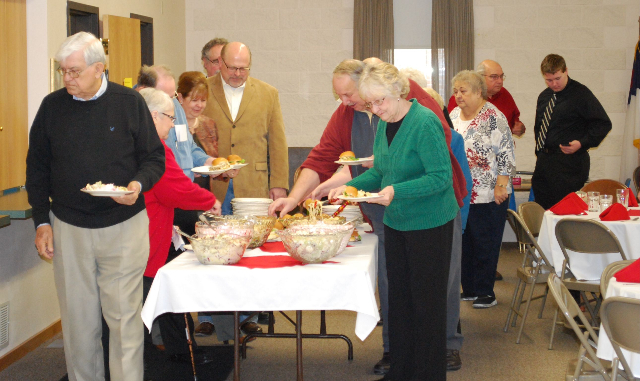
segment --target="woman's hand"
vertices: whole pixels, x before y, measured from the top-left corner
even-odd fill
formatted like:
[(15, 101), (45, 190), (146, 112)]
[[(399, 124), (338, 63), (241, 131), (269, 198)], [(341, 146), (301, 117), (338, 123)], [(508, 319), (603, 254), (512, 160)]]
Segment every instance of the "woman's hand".
[(221, 214), (221, 204), (219, 200), (216, 200), (212, 208), (208, 211), (207, 212), (212, 214), (220, 216)]
[[(368, 162), (362, 163), (362, 166), (366, 168), (372, 168), (374, 164), (374, 163), (375, 162), (372, 161)], [(374, 155), (373, 155), (367, 158), (374, 159)]]
[(338, 196), (342, 195), (346, 187), (346, 185), (343, 185), (341, 186), (330, 190), (328, 194), (328, 198), (330, 202)]
[(394, 197), (394, 190), (393, 186), (390, 185), (381, 190), (378, 194), (380, 198), (375, 199), (368, 201), (371, 203), (376, 203), (384, 206), (388, 206), (392, 201)]
[(236, 177), (239, 172), (239, 169), (232, 169), (227, 171), (222, 174), (223, 177), (233, 178)]
[(507, 188), (498, 186), (496, 185), (494, 189), (494, 195), (496, 204), (500, 204), (505, 201), (508, 197)]

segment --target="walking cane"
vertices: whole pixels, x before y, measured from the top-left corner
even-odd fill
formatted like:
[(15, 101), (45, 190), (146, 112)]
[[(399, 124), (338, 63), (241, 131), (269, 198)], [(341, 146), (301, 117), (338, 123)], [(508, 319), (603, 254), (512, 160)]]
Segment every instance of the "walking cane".
[(191, 362), (193, 371), (194, 381), (198, 381), (198, 378), (196, 372), (192, 342), (191, 337), (189, 330), (188, 322), (187, 318), (187, 314), (185, 313), (184, 315), (186, 336), (189, 347), (191, 358)]

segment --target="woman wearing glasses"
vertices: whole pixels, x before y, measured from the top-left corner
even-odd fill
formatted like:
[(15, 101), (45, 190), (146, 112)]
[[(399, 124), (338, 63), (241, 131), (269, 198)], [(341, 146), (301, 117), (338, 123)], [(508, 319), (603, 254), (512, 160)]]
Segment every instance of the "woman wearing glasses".
[[(374, 166), (346, 184), (367, 191), (380, 188), (380, 198), (370, 201), (386, 206), (383, 219), (384, 225), (386, 260), (389, 290), (389, 332), (391, 359), (390, 372), (381, 380), (446, 380), (446, 314), (447, 288), (453, 231), (453, 221), (459, 210), (453, 189), (452, 170), (448, 149), (441, 123), (436, 115), (413, 99), (405, 99), (409, 91), (409, 81), (391, 64), (380, 63), (366, 67), (359, 81), (359, 93), (371, 111), (380, 117), (373, 148)], [(417, 331), (413, 328), (422, 324), (426, 315), (430, 319), (430, 328)], [(343, 192), (344, 186), (331, 190), (328, 198), (333, 198)]]
[(487, 85), (481, 75), (476, 72), (466, 70), (460, 72), (452, 79), (453, 93), (458, 105), (450, 114), (454, 129), (463, 136), (468, 162), (473, 180), (472, 192), (467, 227), (463, 235), (462, 252), (462, 300), (473, 300), (473, 308), (489, 308), (497, 304), (493, 288), (507, 211), (509, 195), (512, 191), (510, 181), (510, 176), (515, 167), (515, 160), (513, 139), (506, 118), (494, 105), (487, 101)]

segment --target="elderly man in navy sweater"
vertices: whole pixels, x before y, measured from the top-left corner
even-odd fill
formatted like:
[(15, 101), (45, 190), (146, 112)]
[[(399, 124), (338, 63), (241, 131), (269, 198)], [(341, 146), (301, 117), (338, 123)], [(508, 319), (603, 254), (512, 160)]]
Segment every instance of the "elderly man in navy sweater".
[[(143, 327), (140, 315), (142, 302), (142, 276), (149, 256), (148, 219), (142, 192), (151, 189), (163, 174), (165, 167), (164, 150), (145, 102), (137, 92), (107, 80), (104, 74), (105, 56), (101, 42), (89, 33), (81, 32), (65, 39), (56, 55), (66, 88), (52, 93), (43, 100), (30, 131), (26, 185), (36, 228), (36, 247), (42, 258), (52, 259), (55, 283), (59, 299), (68, 376), (70, 380), (99, 380), (105, 377), (101, 339), (101, 314), (110, 328), (110, 373), (113, 380), (143, 380)], [(111, 197), (94, 197), (80, 191), (85, 186), (99, 181), (127, 187), (131, 194)]]

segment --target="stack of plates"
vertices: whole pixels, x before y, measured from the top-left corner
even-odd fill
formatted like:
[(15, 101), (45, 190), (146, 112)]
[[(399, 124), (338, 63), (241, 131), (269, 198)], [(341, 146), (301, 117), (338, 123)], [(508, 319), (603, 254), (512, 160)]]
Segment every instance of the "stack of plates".
[[(347, 221), (354, 219), (359, 219), (358, 224), (362, 224), (363, 218), (359, 206), (348, 205), (339, 215), (345, 217)], [(322, 205), (322, 212), (325, 214), (332, 215), (341, 205)]]
[(234, 215), (250, 216), (268, 216), (268, 209), (270, 205), (273, 201), (268, 198), (235, 198), (231, 200), (233, 212)]

